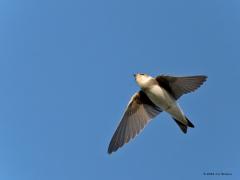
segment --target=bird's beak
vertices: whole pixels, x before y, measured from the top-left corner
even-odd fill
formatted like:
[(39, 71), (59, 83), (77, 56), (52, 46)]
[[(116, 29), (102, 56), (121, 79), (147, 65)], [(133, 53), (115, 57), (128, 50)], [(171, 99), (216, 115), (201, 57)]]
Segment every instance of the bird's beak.
[(133, 75), (136, 79), (136, 74), (134, 74)]

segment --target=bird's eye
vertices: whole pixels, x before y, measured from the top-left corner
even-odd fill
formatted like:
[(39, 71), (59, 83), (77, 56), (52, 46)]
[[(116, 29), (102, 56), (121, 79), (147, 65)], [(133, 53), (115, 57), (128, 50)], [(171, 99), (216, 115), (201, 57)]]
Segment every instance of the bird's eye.
[(144, 75), (146, 74), (141, 74), (140, 72), (140, 75)]

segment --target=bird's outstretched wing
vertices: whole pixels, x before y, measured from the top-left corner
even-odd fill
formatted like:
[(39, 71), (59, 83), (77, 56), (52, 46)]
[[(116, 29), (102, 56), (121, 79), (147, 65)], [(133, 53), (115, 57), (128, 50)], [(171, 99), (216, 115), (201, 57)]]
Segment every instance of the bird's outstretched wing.
[(158, 115), (162, 110), (158, 107), (152, 103), (152, 102), (143, 91), (139, 91), (133, 95), (126, 109), (122, 119), (115, 132), (112, 138), (108, 148), (108, 153), (110, 154), (115, 151), (126, 143), (128, 143), (130, 139), (134, 138), (144, 127), (149, 121), (151, 119)]
[(197, 89), (198, 88), (206, 81), (207, 77), (208, 76), (200, 75), (194, 76), (178, 77), (161, 75), (159, 76), (157, 76), (156, 79), (161, 87), (162, 87), (170, 93), (176, 100), (179, 98), (184, 94), (189, 93)]

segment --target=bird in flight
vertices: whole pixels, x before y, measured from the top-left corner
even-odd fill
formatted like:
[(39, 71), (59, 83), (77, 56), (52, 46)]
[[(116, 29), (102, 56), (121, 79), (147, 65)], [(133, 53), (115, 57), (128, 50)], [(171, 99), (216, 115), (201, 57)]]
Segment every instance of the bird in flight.
[(164, 111), (171, 115), (173, 119), (183, 132), (183, 133), (187, 133), (187, 128), (189, 127), (193, 128), (194, 126), (190, 121), (185, 115), (176, 101), (183, 95), (194, 91), (202, 85), (206, 81), (207, 77), (203, 75), (191, 76), (179, 77), (163, 75), (158, 76), (154, 78), (146, 74), (137, 73), (139, 74), (134, 74), (135, 79), (141, 90), (134, 94), (131, 98), (129, 102), (122, 118), (112, 138), (108, 148), (108, 153), (110, 154), (116, 151), (131, 139), (133, 139), (144, 127), (149, 121), (155, 117), (160, 113)]

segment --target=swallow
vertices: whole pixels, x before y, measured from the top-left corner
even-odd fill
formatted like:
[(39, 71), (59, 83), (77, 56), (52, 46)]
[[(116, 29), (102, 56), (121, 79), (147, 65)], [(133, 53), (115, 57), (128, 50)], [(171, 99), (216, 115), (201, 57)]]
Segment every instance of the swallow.
[(160, 75), (154, 78), (149, 75), (145, 74), (137, 73), (139, 74), (134, 74), (135, 80), (140, 87), (140, 91), (136, 92), (131, 98), (120, 122), (110, 142), (108, 149), (109, 154), (116, 151), (125, 144), (135, 137), (145, 126), (150, 120), (154, 118), (159, 114), (164, 111), (168, 113), (180, 128), (183, 133), (187, 133), (188, 127), (194, 128), (193, 123), (187, 118), (177, 102), (178, 99), (183, 95), (194, 91), (200, 87), (207, 79), (207, 76), (201, 75), (180, 77), (164, 75)]

